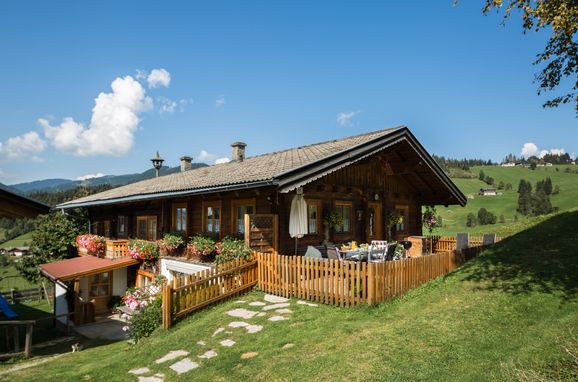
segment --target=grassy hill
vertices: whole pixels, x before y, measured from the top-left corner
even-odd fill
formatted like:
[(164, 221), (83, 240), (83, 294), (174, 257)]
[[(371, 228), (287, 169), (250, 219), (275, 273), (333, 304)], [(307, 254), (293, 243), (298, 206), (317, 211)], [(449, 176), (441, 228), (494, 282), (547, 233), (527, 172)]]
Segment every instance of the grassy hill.
[[(264, 327), (260, 333), (247, 334), (243, 328), (231, 329), (231, 333), (212, 334), (219, 328), (239, 320), (226, 315), (227, 311), (241, 307), (258, 310), (247, 303), (263, 299), (263, 294), (256, 291), (241, 297), (243, 304), (236, 303), (234, 299), (199, 312), (185, 319), (168, 332), (159, 330), (136, 346), (123, 343), (86, 342), (89, 348), (79, 353), (70, 353), (39, 366), (10, 373), (10, 381), (40, 381), (58, 377), (59, 381), (137, 381), (128, 371), (140, 367), (150, 367), (152, 373), (163, 373), (166, 381), (210, 380), (215, 381), (387, 380), (456, 381), (562, 380), (571, 381), (578, 379), (578, 366), (566, 350), (578, 355), (578, 277), (578, 209), (548, 218), (530, 229), (509, 237), (453, 273), (435, 280), (415, 290), (399, 300), (374, 307), (340, 308), (322, 305), (312, 307), (291, 303), (290, 320), (273, 322), (257, 316), (249, 321)], [(164, 364), (158, 364), (154, 361), (175, 349), (189, 350), (191, 358), (201, 366), (180, 376)], [(200, 359), (196, 356), (214, 348), (219, 356), (209, 359)], [(229, 337), (237, 342), (233, 347), (221, 347), (218, 342)], [(248, 352), (258, 352), (254, 358), (241, 360), (241, 355)], [(203, 347), (196, 343), (200, 340), (207, 342)], [(8, 367), (0, 365), (0, 371)]]
[(16, 247), (29, 246), (32, 240), (32, 238), (33, 232), (29, 232), (27, 233), (10, 240), (0, 244), (0, 248), (7, 248)]
[[(477, 175), (481, 169), (485, 174), (494, 178), (497, 185), (501, 181), (512, 184), (512, 190), (508, 191), (500, 190), (504, 194), (496, 196), (478, 196), (479, 189), (489, 185), (477, 179), (462, 179), (458, 178), (452, 179), (469, 199), (466, 207), (452, 206), (446, 208), (438, 206), (438, 212), (442, 217), (444, 227), (435, 231), (436, 234), (453, 234), (467, 231), (471, 233), (496, 232), (504, 234), (511, 230), (511, 223), (517, 218), (521, 224), (528, 219), (516, 212), (518, 195), (517, 188), (520, 180), (524, 179), (531, 182), (534, 188), (537, 181), (550, 177), (554, 186), (559, 185), (561, 192), (557, 195), (551, 195), (552, 206), (559, 207), (560, 211), (566, 211), (578, 206), (578, 175), (574, 172), (578, 170), (578, 166), (561, 165), (550, 167), (542, 167), (531, 170), (527, 168), (490, 166), (472, 167), (471, 172)], [(483, 207), (494, 213), (498, 218), (503, 215), (507, 223), (472, 227), (466, 227), (466, 217), (470, 212), (477, 216), (477, 211)], [(565, 168), (570, 168), (572, 172), (566, 173)]]

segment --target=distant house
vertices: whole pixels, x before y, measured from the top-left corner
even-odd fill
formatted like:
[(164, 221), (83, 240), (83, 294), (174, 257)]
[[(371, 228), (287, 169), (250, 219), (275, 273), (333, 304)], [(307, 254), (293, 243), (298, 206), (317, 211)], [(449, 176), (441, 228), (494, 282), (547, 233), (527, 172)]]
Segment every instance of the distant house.
[(21, 247), (17, 247), (7, 248), (5, 249), (5, 253), (16, 257), (20, 257), (25, 256), (29, 254), (29, 247), (27, 246), (23, 246)]
[(502, 163), (501, 166), (504, 167), (515, 167), (516, 165), (516, 163), (514, 162), (509, 162), (505, 163)]
[(497, 195), (497, 189), (495, 188), (481, 188), (479, 194), (481, 196), (493, 196)]

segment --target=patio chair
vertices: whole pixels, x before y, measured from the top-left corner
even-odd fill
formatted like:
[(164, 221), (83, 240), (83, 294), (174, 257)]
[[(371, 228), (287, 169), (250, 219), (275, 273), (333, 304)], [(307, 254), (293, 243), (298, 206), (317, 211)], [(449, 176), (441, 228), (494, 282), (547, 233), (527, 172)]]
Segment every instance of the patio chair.
[(469, 233), (458, 233), (456, 236), (456, 251), (460, 251), (469, 247)]
[(328, 246), (327, 249), (327, 253), (328, 259), (338, 260), (342, 260), (341, 256), (338, 249), (336, 247), (332, 247)]
[(368, 261), (371, 262), (382, 262), (386, 260), (386, 256), (388, 248), (388, 244), (387, 241), (372, 240), (371, 244), (371, 248), (376, 248), (377, 250), (376, 252), (372, 253), (371, 254), (371, 250), (368, 256)]
[(484, 234), (483, 237), (482, 241), (482, 245), (490, 245), (495, 244), (496, 240), (496, 234), (494, 233), (492, 234)]
[(313, 246), (309, 246), (308, 245), (307, 250), (304, 256), (306, 258), (321, 258), (323, 257), (321, 251), (316, 248)]
[(386, 250), (388, 246), (388, 242), (384, 240), (372, 240), (371, 245), (378, 248), (378, 249), (382, 249)]
[(385, 258), (386, 261), (390, 261), (394, 260), (395, 252), (397, 245), (398, 244), (394, 243), (389, 245), (388, 246)]

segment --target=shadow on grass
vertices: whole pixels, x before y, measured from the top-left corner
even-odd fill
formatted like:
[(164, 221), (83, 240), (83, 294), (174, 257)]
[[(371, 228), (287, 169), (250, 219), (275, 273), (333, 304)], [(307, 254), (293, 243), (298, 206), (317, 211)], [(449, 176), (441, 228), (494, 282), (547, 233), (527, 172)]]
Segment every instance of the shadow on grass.
[(569, 212), (559, 214), (533, 227), (501, 241), (478, 258), (465, 264), (463, 268), (464, 280), (480, 282), (479, 288), (485, 290), (498, 290), (513, 294), (526, 294), (534, 292), (546, 293), (558, 295), (565, 301), (575, 300), (578, 294), (578, 212)]

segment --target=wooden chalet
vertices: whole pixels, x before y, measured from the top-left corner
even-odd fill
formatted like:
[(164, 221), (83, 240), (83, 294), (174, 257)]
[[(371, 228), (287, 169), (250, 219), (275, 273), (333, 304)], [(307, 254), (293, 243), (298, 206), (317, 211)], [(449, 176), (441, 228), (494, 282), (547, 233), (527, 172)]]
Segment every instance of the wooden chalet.
[[(155, 240), (162, 237), (164, 232), (180, 232), (186, 238), (198, 233), (210, 234), (219, 239), (227, 235), (244, 237), (245, 233), (244, 214), (250, 214), (256, 219), (265, 219), (271, 215), (270, 228), (274, 230), (274, 242), (269, 243), (277, 252), (293, 254), (294, 240), (289, 237), (288, 229), (291, 200), (297, 189), (302, 188), (308, 207), (309, 234), (299, 241), (300, 246), (322, 244), (324, 237), (323, 216), (333, 210), (344, 217), (344, 225), (330, 232), (330, 241), (338, 243), (351, 241), (368, 242), (374, 239), (397, 239), (422, 233), (421, 210), (422, 205), (465, 205), (466, 198), (406, 127), (397, 127), (252, 157), (245, 157), (245, 144), (240, 142), (233, 144), (233, 157), (231, 162), (158, 177), (109, 190), (59, 205), (62, 209), (84, 207), (88, 209), (92, 232), (110, 238), (137, 238)], [(403, 217), (395, 227), (387, 227), (387, 218), (394, 210)], [(183, 170), (191, 166), (182, 165)], [(259, 225), (252, 221), (251, 226)]]

